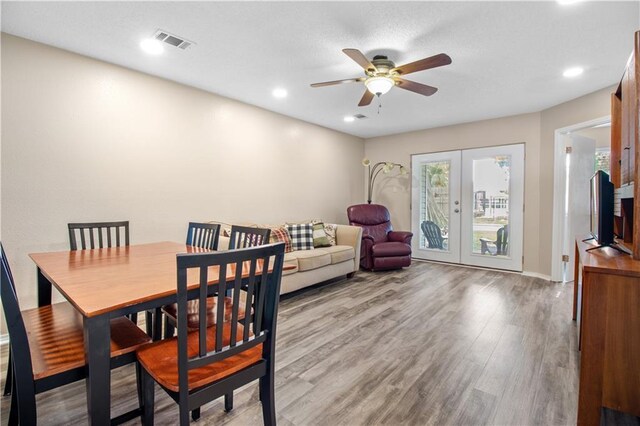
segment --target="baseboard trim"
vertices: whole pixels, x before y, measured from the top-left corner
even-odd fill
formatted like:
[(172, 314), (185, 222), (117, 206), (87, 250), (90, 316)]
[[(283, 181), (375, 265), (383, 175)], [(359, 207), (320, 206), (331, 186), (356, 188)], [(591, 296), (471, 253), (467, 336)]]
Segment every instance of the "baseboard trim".
[(9, 343), (9, 335), (7, 334), (2, 334), (4, 335), (0, 335), (0, 345), (4, 345)]
[(521, 275), (535, 278), (539, 278), (547, 281), (551, 281), (551, 276), (542, 274), (536, 272), (526, 271), (519, 272), (494, 268), (482, 267), (473, 265), (469, 265), (453, 263), (437, 261), (421, 259), (416, 258), (412, 258), (412, 261), (431, 263), (442, 264), (462, 267), (474, 269), (487, 270), (492, 270), (494, 271)]
[(536, 272), (527, 271), (523, 271), (522, 274), (522, 275), (531, 277), (538, 278), (542, 279), (546, 281), (552, 281), (550, 275), (541, 274)]

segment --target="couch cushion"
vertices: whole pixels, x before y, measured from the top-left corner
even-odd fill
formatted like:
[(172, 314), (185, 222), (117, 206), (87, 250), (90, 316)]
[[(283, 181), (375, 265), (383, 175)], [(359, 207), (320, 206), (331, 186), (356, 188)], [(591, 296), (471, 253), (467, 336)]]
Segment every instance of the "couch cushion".
[(331, 264), (335, 264), (354, 259), (355, 257), (355, 252), (353, 247), (345, 245), (335, 245), (328, 247), (323, 247), (322, 249), (318, 249), (315, 251), (323, 251), (329, 253), (331, 256)]
[(294, 255), (297, 259), (298, 265), (298, 271), (308, 271), (332, 264), (331, 263), (331, 255), (323, 249), (317, 249), (315, 250), (309, 250), (295, 251), (291, 253), (288, 253), (290, 260)]
[(295, 268), (288, 270), (283, 270), (282, 276), (283, 274), (283, 276), (292, 274), (298, 272), (298, 263), (297, 252), (288, 252), (290, 253), (285, 253), (284, 260), (284, 262), (283, 262), (285, 266), (292, 266)]
[(373, 245), (372, 249), (372, 253), (374, 257), (382, 257), (405, 256), (411, 254), (411, 246), (407, 244), (399, 242), (381, 242)]

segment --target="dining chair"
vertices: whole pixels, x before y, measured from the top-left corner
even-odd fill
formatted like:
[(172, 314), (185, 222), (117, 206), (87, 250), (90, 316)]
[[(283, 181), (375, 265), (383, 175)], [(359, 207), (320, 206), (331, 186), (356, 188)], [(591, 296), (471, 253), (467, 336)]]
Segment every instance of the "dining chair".
[[(142, 419), (144, 425), (154, 425), (154, 390), (156, 381), (179, 406), (179, 420), (181, 426), (189, 425), (189, 412), (212, 400), (225, 396), (225, 410), (232, 410), (232, 390), (259, 379), (259, 392), (265, 425), (275, 425), (274, 364), (277, 313), (284, 255), (284, 243), (277, 243), (257, 247), (209, 253), (177, 254), (177, 271), (178, 329), (177, 336), (143, 346), (136, 351), (141, 372), (141, 396), (143, 408)], [(210, 295), (218, 299), (217, 306), (224, 306), (228, 289), (232, 294), (230, 320), (225, 322), (222, 308), (216, 311), (217, 320), (213, 326), (208, 326), (206, 300)], [(187, 323), (188, 301), (189, 297), (196, 297), (199, 302), (197, 330), (190, 330)], [(245, 312), (254, 310), (251, 323), (240, 321), (240, 292), (243, 285), (247, 288), (244, 304)], [(197, 278), (198, 289), (187, 290), (187, 284), (194, 284), (193, 278)], [(268, 265), (273, 265), (270, 273)], [(187, 280), (189, 270), (191, 280)]]
[[(129, 221), (118, 221), (114, 222), (68, 223), (70, 246), (71, 251), (78, 250), (78, 239), (79, 241), (81, 250), (110, 247), (114, 247), (129, 246)], [(153, 320), (154, 310), (147, 310), (145, 313), (145, 323), (147, 334), (153, 336)], [(137, 313), (133, 313), (128, 316), (134, 323), (137, 323)]]
[[(220, 228), (220, 224), (189, 222), (187, 231), (186, 244), (190, 246), (212, 250), (217, 250), (218, 246)], [(154, 315), (154, 330), (159, 330), (161, 325), (161, 318), (164, 313), (164, 333), (165, 337), (169, 337), (173, 336), (175, 328), (176, 308), (176, 304), (163, 306), (159, 314), (156, 312)], [(215, 302), (213, 299), (207, 303), (211, 304), (210, 309), (215, 310)], [(195, 308), (197, 312), (197, 305), (192, 303), (189, 308), (191, 312)]]
[[(270, 229), (266, 228), (260, 228), (239, 226), (233, 225), (230, 232), (229, 250), (233, 250), (239, 248), (245, 248), (263, 245), (269, 243)], [(175, 330), (177, 314), (177, 304), (166, 305), (162, 309), (165, 317), (164, 328), (164, 338), (173, 336)], [(187, 322), (189, 328), (193, 330), (198, 328), (198, 319), (197, 313), (199, 309), (199, 300), (193, 300), (188, 303), (187, 307), (188, 311)], [(207, 322), (210, 326), (216, 324), (217, 314), (217, 298), (207, 298)], [(233, 301), (228, 297), (224, 299), (225, 307), (224, 311), (227, 312)], [(189, 239), (192, 234), (190, 226), (187, 238), (187, 245), (191, 245)], [(218, 237), (216, 234), (215, 238), (216, 244), (211, 250), (217, 250), (217, 243)], [(244, 320), (245, 312), (240, 310), (241, 320)], [(218, 227), (217, 231), (219, 231), (219, 225), (214, 225)], [(211, 223), (206, 225), (213, 226)]]
[[(35, 395), (86, 378), (86, 372), (83, 323), (82, 317), (70, 303), (64, 302), (21, 311), (19, 306), (14, 281), (4, 250), (0, 242), (1, 271), (0, 296), (9, 333), (13, 375), (12, 381), (11, 404), (8, 425), (35, 425), (37, 421), (36, 399)], [(151, 340), (148, 336), (126, 317), (111, 319), (111, 369), (136, 361), (135, 350)], [(140, 408), (112, 420), (117, 424), (136, 417), (140, 414)]]
[(232, 225), (229, 237), (229, 250), (258, 246), (268, 244), (270, 236), (270, 229), (268, 228), (251, 227), (245, 226)]

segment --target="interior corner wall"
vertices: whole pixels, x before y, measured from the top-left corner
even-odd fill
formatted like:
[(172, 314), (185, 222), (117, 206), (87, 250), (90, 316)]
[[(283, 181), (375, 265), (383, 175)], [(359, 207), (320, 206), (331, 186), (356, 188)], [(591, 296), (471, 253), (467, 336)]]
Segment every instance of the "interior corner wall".
[[(521, 143), (525, 143), (525, 203), (524, 226), (524, 271), (539, 272), (539, 262), (538, 237), (539, 233), (538, 210), (540, 195), (538, 181), (540, 142), (540, 113), (527, 114), (449, 126), (394, 135), (365, 139), (365, 155), (373, 163), (380, 161), (391, 161), (400, 163), (408, 167), (411, 161), (411, 155), (456, 150)], [(378, 178), (373, 196), (373, 201), (387, 206), (390, 211), (394, 228), (400, 230), (411, 230), (411, 185), (407, 178), (395, 176), (391, 174)]]
[[(553, 204), (553, 158), (554, 134), (557, 129), (610, 115), (610, 96), (616, 86), (606, 88), (536, 113), (519, 115), (375, 138), (365, 139), (365, 155), (374, 163), (380, 161), (393, 161), (409, 166), (412, 154), (427, 153), (526, 142), (525, 178), (524, 253), (524, 271), (547, 277), (551, 275), (552, 216)], [(410, 183), (394, 176), (386, 177), (381, 181), (377, 182), (373, 200), (389, 206), (394, 227), (406, 230), (411, 229), (410, 208)]]
[(540, 205), (540, 271), (546, 275), (551, 275), (551, 258), (553, 211), (554, 157), (555, 131), (558, 129), (600, 118), (611, 114), (611, 95), (615, 90), (617, 86), (611, 86), (555, 106), (541, 112), (541, 140), (540, 163), (540, 186), (541, 190)]
[(2, 241), (12, 266), (22, 309), (36, 305), (36, 268), (27, 253), (69, 249), (67, 222), (130, 220), (132, 244), (166, 240), (183, 242), (188, 221), (211, 221), (273, 223), (314, 218), (346, 224), (346, 207), (364, 199), (362, 163), (364, 140), (193, 88), (2, 33), (1, 58), (2, 84), (1, 225)]

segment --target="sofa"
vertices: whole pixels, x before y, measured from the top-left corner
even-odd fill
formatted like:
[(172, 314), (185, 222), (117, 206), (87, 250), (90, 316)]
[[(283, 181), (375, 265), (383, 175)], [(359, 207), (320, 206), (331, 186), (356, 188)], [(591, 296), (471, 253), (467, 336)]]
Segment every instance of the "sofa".
[[(311, 250), (295, 250), (291, 252), (285, 253), (284, 264), (294, 267), (290, 270), (284, 271), (281, 283), (281, 294), (289, 293), (312, 285), (343, 276), (350, 278), (359, 270), (360, 262), (360, 250), (362, 235), (362, 229), (356, 226), (344, 225), (336, 225), (336, 245), (315, 248)], [(230, 239), (222, 234), (219, 239), (218, 250), (228, 249)]]

